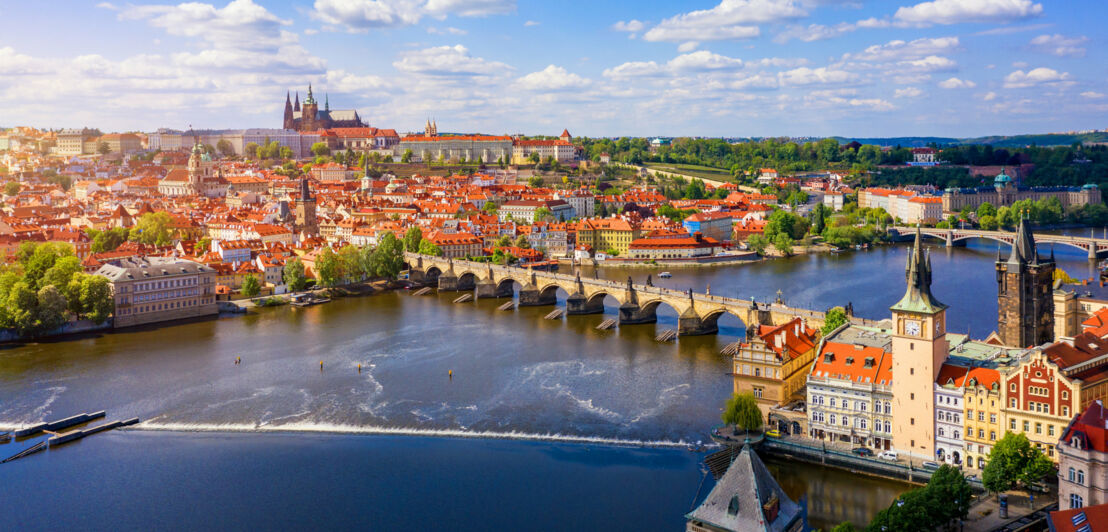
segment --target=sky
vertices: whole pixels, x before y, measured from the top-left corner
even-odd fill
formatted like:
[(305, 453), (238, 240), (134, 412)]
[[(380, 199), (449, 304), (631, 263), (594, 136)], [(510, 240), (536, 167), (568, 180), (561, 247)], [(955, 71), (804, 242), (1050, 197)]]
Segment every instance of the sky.
[(556, 135), (566, 128), (575, 136), (940, 136), (963, 137), (1108, 128), (1108, 69), (1102, 25), (1108, 14), (1104, 0), (695, 0), (691, 1), (369, 0), (205, 0), (183, 3), (0, 0), (0, 126), (95, 127), (110, 131), (199, 128), (280, 127), (287, 90), (304, 97), (310, 83), (319, 102), (327, 98), (333, 110), (355, 108), (370, 125), (404, 132), (421, 130), (426, 119), (435, 118), (440, 131)]

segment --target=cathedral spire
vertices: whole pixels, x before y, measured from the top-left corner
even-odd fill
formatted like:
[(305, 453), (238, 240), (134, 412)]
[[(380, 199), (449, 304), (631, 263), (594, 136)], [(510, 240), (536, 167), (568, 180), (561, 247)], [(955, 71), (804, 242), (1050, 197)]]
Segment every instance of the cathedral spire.
[(932, 276), (929, 254), (923, 250), (921, 229), (917, 225), (917, 230), (912, 248), (909, 251), (906, 268), (906, 275), (907, 289), (901, 300), (891, 307), (891, 310), (919, 313), (934, 314), (948, 307), (940, 302), (931, 294), (930, 288)]
[(295, 94), (294, 106), (293, 108), (294, 112), (298, 112), (302, 109), (300, 109), (300, 104), (298, 92), (297, 90)]
[(326, 94), (325, 92), (325, 111), (329, 111), (329, 94)]

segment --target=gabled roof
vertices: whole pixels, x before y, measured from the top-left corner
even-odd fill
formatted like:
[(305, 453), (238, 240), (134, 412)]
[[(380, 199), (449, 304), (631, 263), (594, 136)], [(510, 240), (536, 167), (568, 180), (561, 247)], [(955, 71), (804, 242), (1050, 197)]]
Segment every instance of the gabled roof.
[(700, 506), (685, 516), (689, 519), (702, 522), (724, 530), (735, 531), (787, 531), (800, 520), (804, 519), (803, 508), (792, 501), (769, 472), (758, 456), (747, 445), (742, 450), (716, 484)]

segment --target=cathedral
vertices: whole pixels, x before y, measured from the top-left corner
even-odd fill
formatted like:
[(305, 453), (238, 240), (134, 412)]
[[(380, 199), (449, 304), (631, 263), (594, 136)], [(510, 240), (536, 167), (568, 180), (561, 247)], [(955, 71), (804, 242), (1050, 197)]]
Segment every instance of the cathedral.
[(362, 121), (356, 110), (331, 110), (329, 106), (329, 100), (326, 96), (323, 110), (320, 110), (317, 102), (314, 98), (311, 86), (309, 84), (307, 96), (302, 106), (297, 92), (294, 104), (287, 92), (284, 113), (283, 129), (294, 130), (301, 132), (311, 132), (323, 129), (340, 128), (354, 128), (367, 127), (367, 124)]

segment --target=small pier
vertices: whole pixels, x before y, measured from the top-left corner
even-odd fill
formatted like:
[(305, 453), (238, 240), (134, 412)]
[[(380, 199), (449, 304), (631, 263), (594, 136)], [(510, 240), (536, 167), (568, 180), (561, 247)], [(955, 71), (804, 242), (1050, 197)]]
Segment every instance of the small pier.
[(467, 293), (453, 300), (453, 303), (465, 303), (473, 301), (474, 297), (472, 293)]
[(610, 318), (601, 322), (596, 328), (596, 330), (607, 330), (615, 328), (618, 323), (616, 319)]
[(552, 320), (556, 320), (560, 319), (564, 316), (566, 312), (564, 308), (557, 308), (546, 315), (543, 319)]
[(721, 350), (721, 354), (729, 356), (733, 356), (738, 353), (742, 342), (737, 341), (727, 345)]
[(43, 450), (112, 429), (137, 424), (140, 420), (136, 418), (119, 421), (112, 421), (82, 430), (78, 429), (67, 432), (58, 432), (70, 427), (105, 417), (105, 411), (91, 413), (85, 413), (60, 420), (46, 423), (40, 423), (15, 431), (16, 437), (31, 437), (41, 433), (49, 436), (46, 440), (38, 442), (28, 448), (5, 459), (0, 460), (0, 464), (8, 462), (34, 454)]
[(511, 311), (515, 309), (515, 302), (513, 301), (509, 301), (499, 306), (498, 305), (498, 310), (503, 311)]
[(432, 287), (427, 286), (429, 287), (424, 287), (417, 290), (413, 292), (412, 293), (413, 296), (422, 296), (430, 294), (432, 290)]

